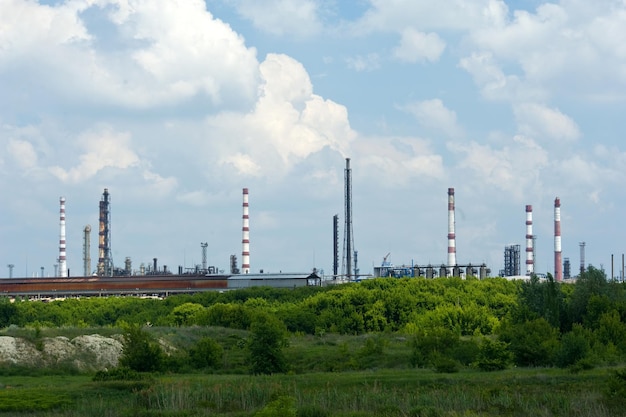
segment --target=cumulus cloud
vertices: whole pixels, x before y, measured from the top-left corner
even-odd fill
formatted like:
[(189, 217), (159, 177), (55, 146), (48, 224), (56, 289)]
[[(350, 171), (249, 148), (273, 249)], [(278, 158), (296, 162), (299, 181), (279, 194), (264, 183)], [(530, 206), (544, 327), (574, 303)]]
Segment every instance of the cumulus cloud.
[(423, 30), (435, 30), (439, 29), (454, 30), (466, 30), (486, 26), (502, 26), (506, 20), (508, 12), (508, 8), (502, 0), (476, 0), (471, 2), (463, 0), (441, 0), (436, 2), (404, 0), (389, 1), (385, 0), (372, 0), (370, 8), (356, 26), (356, 30), (363, 32), (378, 31), (395, 31), (399, 28), (413, 27)]
[(363, 175), (370, 183), (383, 184), (387, 187), (400, 188), (408, 185), (417, 178), (421, 180), (440, 180), (446, 175), (442, 156), (434, 152), (429, 141), (413, 137), (360, 137), (358, 142), (354, 143), (353, 148), (354, 156), (365, 169)]
[(218, 164), (226, 164), (233, 167), (242, 175), (262, 176), (270, 174), (282, 175), (309, 156), (326, 148), (345, 154), (346, 150), (356, 134), (350, 127), (346, 108), (330, 100), (326, 100), (313, 93), (309, 76), (301, 63), (285, 55), (269, 54), (260, 67), (263, 82), (260, 88), (260, 96), (253, 112), (244, 115), (232, 113), (225, 113), (208, 118), (207, 127), (214, 136), (237, 138), (237, 140), (210, 144), (221, 156)]
[(458, 126), (455, 112), (447, 108), (440, 99), (433, 99), (410, 103), (402, 108), (412, 114), (420, 124), (428, 128), (438, 130), (443, 132), (450, 137), (457, 137), (462, 136), (463, 130)]
[(561, 112), (557, 109), (552, 109), (540, 104), (534, 103), (525, 103), (514, 106), (514, 113), (521, 132), (527, 135), (534, 136), (545, 137), (553, 139), (569, 141), (578, 139), (581, 135), (580, 131), (576, 123), (569, 117)]
[(547, 96), (547, 92), (542, 87), (527, 83), (517, 75), (513, 74), (506, 74), (491, 52), (473, 52), (470, 56), (462, 58), (459, 63), (460, 67), (468, 72), (473, 77), (476, 84), (481, 88), (481, 92), (484, 97), (491, 100), (518, 101), (541, 100)]
[(456, 142), (451, 142), (447, 145), (450, 151), (459, 155), (459, 162), (456, 168), (463, 172), (463, 177), (466, 181), (480, 184), (480, 189), (486, 184), (495, 187), (512, 195), (516, 200), (521, 201), (523, 197), (532, 193), (534, 189), (541, 189), (542, 170), (548, 166), (549, 159), (547, 151), (536, 143), (533, 139), (518, 134), (510, 140), (503, 143), (500, 147), (483, 144), (473, 141), (468, 143)]
[(371, 53), (364, 56), (360, 55), (349, 57), (346, 60), (348, 67), (354, 70), (359, 72), (368, 71), (372, 71), (380, 68), (380, 58), (378, 54), (374, 53)]
[(130, 141), (130, 133), (116, 132), (110, 127), (104, 126), (97, 129), (86, 132), (79, 137), (77, 141), (78, 146), (82, 148), (84, 152), (79, 158), (79, 163), (74, 167), (68, 169), (58, 166), (54, 166), (50, 168), (50, 172), (62, 181), (70, 183), (76, 183), (84, 181), (94, 176), (99, 172), (107, 168), (114, 168), (122, 170), (138, 166), (141, 160), (131, 148)]
[(6, 147), (7, 152), (21, 169), (27, 170), (38, 167), (38, 159), (37, 154), (32, 144), (28, 141), (15, 139), (10, 139)]
[(615, 96), (615, 83), (626, 85), (626, 73), (624, 69), (626, 58), (626, 5), (613, 2), (598, 2), (568, 1), (542, 4), (533, 12), (521, 10), (515, 11), (511, 20), (502, 25), (488, 25), (468, 32), (468, 39), (474, 48), (480, 50), (482, 54), (491, 54), (501, 69), (507, 67), (509, 72), (520, 73), (519, 79), (533, 88), (540, 86), (551, 91), (560, 91), (570, 94), (592, 97)]
[(435, 33), (423, 33), (411, 28), (403, 30), (399, 45), (393, 49), (392, 53), (395, 58), (401, 61), (409, 62), (426, 61), (434, 62), (438, 61), (447, 44)]
[[(214, 18), (206, 9), (206, 4), (199, 0), (179, 2), (155, 2), (147, 0), (101, 0), (90, 2), (68, 0), (53, 7), (20, 0), (12, 0), (1, 5), (0, 26), (6, 29), (0, 33), (0, 71), (27, 72), (39, 78), (43, 88), (58, 91), (63, 86), (72, 85), (71, 89), (60, 90), (62, 97), (90, 97), (89, 102), (103, 102), (133, 107), (148, 108), (182, 101), (198, 96), (207, 97), (213, 105), (240, 106), (254, 102), (258, 77), (258, 66), (255, 49), (246, 47), (243, 38), (221, 21)], [(111, 25), (91, 25), (87, 12), (97, 14)], [(28, 19), (15, 18), (22, 15), (28, 15)]]
[(318, 16), (318, 10), (319, 4), (312, 0), (266, 0), (261, 2), (256, 0), (236, 0), (235, 3), (239, 14), (253, 23), (255, 27), (263, 31), (276, 35), (293, 35), (305, 37), (313, 35), (319, 32), (322, 28), (322, 24)]

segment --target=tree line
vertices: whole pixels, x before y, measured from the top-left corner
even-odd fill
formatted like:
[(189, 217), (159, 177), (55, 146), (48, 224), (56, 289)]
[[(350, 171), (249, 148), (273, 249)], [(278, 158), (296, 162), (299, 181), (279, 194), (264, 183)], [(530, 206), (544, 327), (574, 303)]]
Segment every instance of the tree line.
[[(511, 281), (501, 278), (475, 279), (443, 278), (435, 279), (413, 278), (380, 278), (344, 285), (287, 289), (255, 288), (224, 292), (212, 292), (174, 296), (159, 300), (124, 297), (70, 299), (48, 303), (0, 301), (0, 326), (41, 327), (67, 326), (84, 327), (113, 326), (142, 326), (148, 323), (158, 326), (216, 326), (250, 331), (249, 344), (256, 340), (260, 352), (267, 351), (269, 340), (263, 338), (258, 326), (266, 326), (264, 332), (276, 331), (275, 337), (281, 341), (278, 346), (271, 346), (279, 360), (272, 369), (255, 369), (253, 355), (250, 360), (252, 371), (262, 373), (288, 370), (281, 355), (284, 339), (278, 335), (315, 335), (322, 338), (329, 333), (350, 335), (373, 334), (399, 334), (406, 338), (411, 352), (409, 365), (453, 371), (466, 366), (475, 366), (485, 370), (501, 369), (514, 364), (518, 366), (570, 366), (582, 369), (600, 364), (622, 363), (626, 355), (626, 284), (608, 281), (603, 271), (590, 266), (574, 284), (556, 283), (549, 274), (544, 282), (533, 276), (528, 282)], [(199, 357), (220, 349), (206, 340)], [(384, 344), (369, 346), (375, 354), (384, 354)]]

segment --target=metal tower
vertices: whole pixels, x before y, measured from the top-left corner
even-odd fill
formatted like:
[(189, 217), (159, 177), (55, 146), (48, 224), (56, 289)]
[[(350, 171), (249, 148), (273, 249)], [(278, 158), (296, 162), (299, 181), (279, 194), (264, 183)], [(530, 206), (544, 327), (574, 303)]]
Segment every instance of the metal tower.
[(91, 275), (91, 267), (90, 246), (90, 242), (91, 226), (87, 224), (84, 229), (83, 246), (83, 266), (84, 270), (83, 272), (83, 276), (87, 276)]
[(98, 275), (103, 276), (113, 276), (113, 263), (111, 258), (110, 235), (110, 214), (109, 205), (110, 203), (108, 189), (105, 188), (99, 206), (99, 248), (98, 271)]
[(504, 276), (520, 276), (520, 245), (510, 245), (505, 247), (504, 258), (505, 263), (504, 270)]
[(351, 279), (352, 275), (352, 262), (353, 242), (352, 207), (352, 194), (351, 177), (350, 158), (346, 158), (345, 179), (345, 214), (344, 237), (344, 242), (342, 262), (342, 273), (346, 278)]
[(585, 243), (584, 241), (579, 243), (580, 249), (580, 272), (581, 274), (585, 272), (585, 251), (586, 241)]
[(338, 215), (334, 215), (333, 218), (333, 278), (336, 278), (338, 274), (339, 262), (339, 252), (338, 241), (339, 237), (338, 226), (339, 218), (338, 220)]
[(208, 243), (206, 242), (202, 243), (201, 242), (202, 254), (202, 269), (205, 274), (207, 270), (207, 251)]

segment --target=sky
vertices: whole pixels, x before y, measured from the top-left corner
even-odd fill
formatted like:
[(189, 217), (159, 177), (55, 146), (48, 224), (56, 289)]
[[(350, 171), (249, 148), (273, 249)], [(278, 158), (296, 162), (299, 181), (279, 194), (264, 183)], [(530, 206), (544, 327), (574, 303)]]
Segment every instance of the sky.
[(315, 268), (331, 275), (333, 259), (333, 215), (339, 215), (340, 237), (344, 234), (344, 171), (348, 157), (352, 168), (353, 234), (360, 273), (368, 274), (386, 257), (393, 264), (439, 265), (447, 260), (447, 189), (455, 188), (457, 263), (487, 264), (495, 276), (504, 265), (504, 246), (519, 243), (524, 264), (526, 204), (532, 205), (537, 272), (554, 272), (554, 199), (560, 197), (563, 258), (570, 258), (573, 275), (580, 268), (580, 242), (585, 242), (585, 262), (610, 272), (612, 254), (617, 276), (625, 250), (623, 212), (626, 201), (626, 1), (454, 0), (182, 0), (162, 2), (151, 0), (0, 0), (0, 277), (7, 277), (12, 263), (14, 276), (52, 275), (59, 253), (59, 197), (66, 197), (67, 260), (71, 276), (83, 274), (83, 229), (90, 224), (92, 270), (97, 262), (99, 201), (105, 188), (110, 192), (112, 258), (117, 267), (129, 256), (134, 270), (156, 258), (160, 266), (191, 268), (202, 261), (201, 242), (207, 242), (207, 263), (229, 272), (229, 256), (235, 254), (241, 264), (242, 188), (249, 188), (251, 272), (307, 272)]

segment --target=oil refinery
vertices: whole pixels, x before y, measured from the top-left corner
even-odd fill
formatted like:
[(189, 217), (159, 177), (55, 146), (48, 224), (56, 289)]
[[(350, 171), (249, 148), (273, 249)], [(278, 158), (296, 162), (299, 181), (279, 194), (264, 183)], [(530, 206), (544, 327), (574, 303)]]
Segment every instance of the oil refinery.
[[(83, 260), (82, 276), (71, 276), (67, 266), (66, 223), (66, 197), (60, 197), (59, 226), (58, 266), (53, 277), (42, 276), (13, 278), (14, 264), (9, 264), (9, 278), (0, 279), (0, 293), (12, 296), (128, 295), (153, 294), (164, 296), (171, 293), (234, 289), (255, 286), (268, 286), (286, 288), (355, 281), (375, 277), (463, 277), (473, 276), (482, 279), (491, 276), (491, 270), (484, 262), (469, 262), (461, 264), (457, 263), (455, 188), (447, 188), (447, 262), (440, 264), (419, 264), (415, 263), (395, 265), (390, 262), (388, 253), (379, 265), (373, 265), (372, 273), (361, 273), (358, 262), (358, 252), (355, 248), (352, 215), (352, 171), (350, 165), (350, 158), (346, 158), (344, 174), (344, 229), (340, 271), (339, 264), (339, 215), (333, 215), (333, 274), (326, 275), (314, 268), (307, 272), (287, 273), (251, 273), (249, 188), (242, 188), (241, 265), (234, 253), (230, 256), (228, 272), (207, 263), (207, 243), (201, 243), (202, 263), (192, 268), (159, 266), (157, 257), (152, 259), (152, 263), (133, 270), (131, 257), (125, 257), (122, 267), (112, 259), (111, 237), (110, 194), (108, 188), (104, 189), (98, 207), (98, 261), (94, 270), (91, 265), (91, 225), (84, 226), (82, 238)], [(512, 279), (527, 279), (536, 272), (535, 236), (533, 232), (533, 205), (525, 205), (525, 268), (522, 272), (519, 244), (507, 245), (504, 250), (504, 269), (500, 270), (498, 275)], [(561, 201), (557, 196), (554, 201), (554, 279), (560, 281), (572, 279), (569, 258), (562, 259), (561, 242)], [(581, 242), (581, 271), (584, 271), (584, 242)]]

